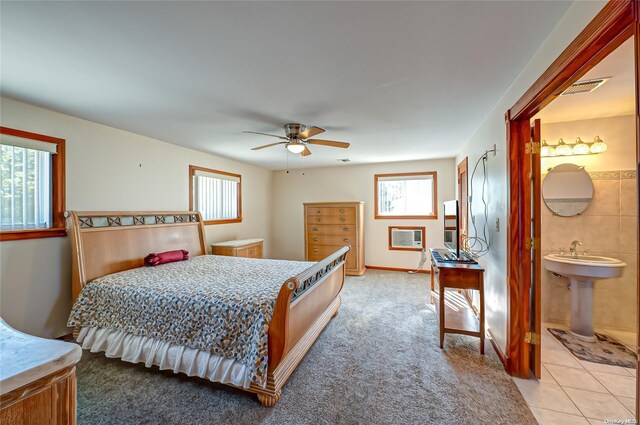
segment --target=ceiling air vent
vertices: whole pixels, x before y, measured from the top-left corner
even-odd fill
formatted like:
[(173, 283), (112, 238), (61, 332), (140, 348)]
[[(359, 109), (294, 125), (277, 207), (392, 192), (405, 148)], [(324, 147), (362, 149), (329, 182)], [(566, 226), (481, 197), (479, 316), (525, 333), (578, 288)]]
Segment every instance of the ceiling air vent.
[(588, 93), (593, 91), (608, 81), (612, 77), (605, 77), (607, 78), (602, 78), (580, 81), (575, 83), (562, 93), (562, 95), (572, 95), (577, 94)]

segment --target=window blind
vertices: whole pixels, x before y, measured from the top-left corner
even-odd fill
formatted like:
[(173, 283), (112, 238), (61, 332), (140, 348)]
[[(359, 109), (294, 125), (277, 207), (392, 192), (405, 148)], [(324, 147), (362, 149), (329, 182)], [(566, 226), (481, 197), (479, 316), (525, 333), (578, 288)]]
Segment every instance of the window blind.
[[(51, 213), (51, 153), (40, 149), (29, 149), (12, 145), (0, 144), (0, 226), (2, 230), (17, 230), (49, 228), (52, 222)], [(56, 145), (43, 142), (43, 145)], [(5, 134), (2, 139), (4, 143)]]
[(238, 199), (239, 179), (229, 176), (200, 172), (196, 171), (194, 177), (195, 207), (202, 215), (204, 220), (216, 220), (233, 219), (238, 218)]
[(51, 154), (57, 154), (57, 144), (53, 143), (45, 142), (37, 140), (25, 138), (2, 133), (4, 134), (0, 134), (0, 145), (12, 146), (26, 149), (47, 152)]

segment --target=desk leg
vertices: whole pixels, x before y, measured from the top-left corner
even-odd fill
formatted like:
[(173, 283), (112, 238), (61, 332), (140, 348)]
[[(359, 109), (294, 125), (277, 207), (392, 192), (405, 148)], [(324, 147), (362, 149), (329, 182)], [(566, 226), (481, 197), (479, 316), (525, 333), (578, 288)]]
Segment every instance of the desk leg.
[(434, 293), (434, 270), (433, 266), (431, 266), (430, 273), (430, 282), (431, 286), (430, 299), (430, 303), (433, 304), (434, 302), (433, 291)]
[(483, 274), (480, 274), (480, 288), (479, 286), (480, 294), (480, 313), (479, 317), (480, 323), (479, 322), (480, 338), (480, 353), (484, 356), (485, 336), (485, 306), (483, 282)]
[(440, 310), (439, 314), (440, 318), (439, 317), (440, 343), (441, 350), (443, 347), (445, 323), (445, 292), (443, 286), (441, 282), (439, 282), (439, 300)]

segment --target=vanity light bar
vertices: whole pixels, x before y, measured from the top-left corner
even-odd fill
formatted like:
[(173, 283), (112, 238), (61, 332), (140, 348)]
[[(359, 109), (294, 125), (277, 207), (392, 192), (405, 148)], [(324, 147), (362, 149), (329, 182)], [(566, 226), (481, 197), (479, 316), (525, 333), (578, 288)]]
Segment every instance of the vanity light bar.
[(544, 139), (542, 142), (540, 152), (541, 157), (575, 156), (580, 155), (585, 155), (602, 153), (606, 151), (608, 147), (597, 135), (592, 143), (583, 142), (578, 136), (575, 143), (571, 144), (564, 143), (563, 139), (559, 139), (558, 144), (554, 145), (549, 145)]

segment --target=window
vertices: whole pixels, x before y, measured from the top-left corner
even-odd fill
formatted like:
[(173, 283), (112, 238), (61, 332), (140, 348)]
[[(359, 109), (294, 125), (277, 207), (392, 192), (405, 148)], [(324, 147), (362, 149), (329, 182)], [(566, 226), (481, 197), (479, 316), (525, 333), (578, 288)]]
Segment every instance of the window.
[(64, 165), (65, 141), (61, 139), (0, 126), (0, 241), (11, 240), (66, 236), (64, 213), (65, 185)]
[(205, 224), (217, 224), (242, 222), (241, 199), (241, 175), (190, 165), (189, 169), (190, 181), (190, 209), (199, 211), (202, 215)]
[(416, 172), (414, 173), (382, 174), (374, 175), (375, 195), (375, 219), (437, 219), (437, 172)]

